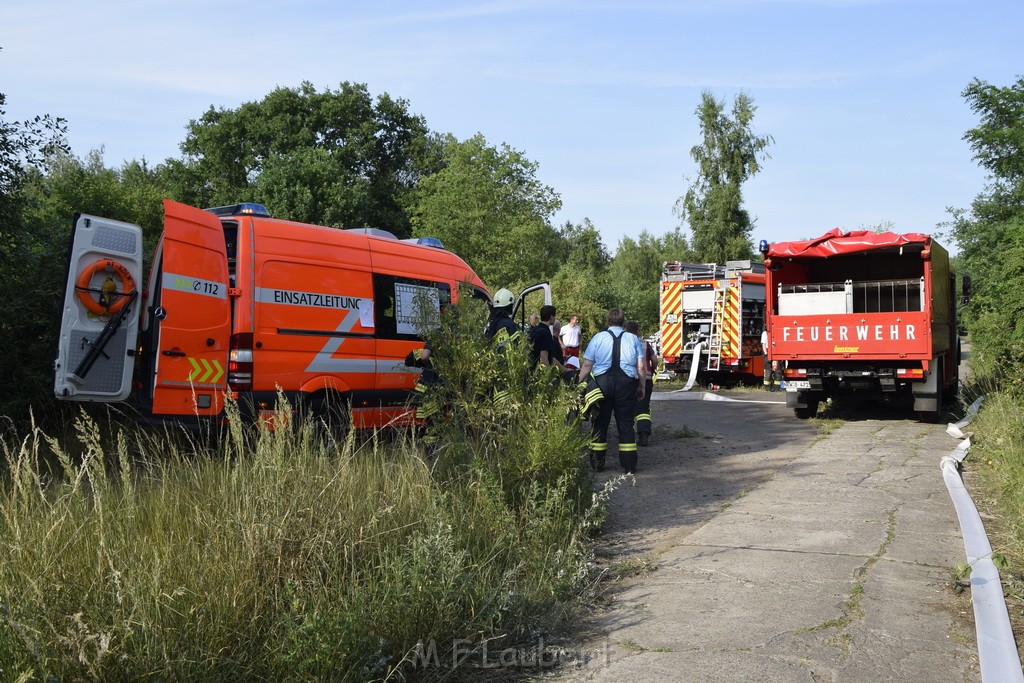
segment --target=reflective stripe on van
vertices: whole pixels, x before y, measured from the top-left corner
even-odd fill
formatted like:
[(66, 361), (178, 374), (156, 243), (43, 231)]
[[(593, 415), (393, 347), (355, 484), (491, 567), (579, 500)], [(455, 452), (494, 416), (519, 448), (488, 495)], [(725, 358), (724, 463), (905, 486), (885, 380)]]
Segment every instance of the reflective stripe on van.
[(352, 310), (361, 308), (372, 311), (372, 300), (363, 298), (317, 292), (307, 292), (261, 287), (257, 287), (255, 297), (257, 302), (262, 303), (291, 305), (298, 306), (344, 310)]

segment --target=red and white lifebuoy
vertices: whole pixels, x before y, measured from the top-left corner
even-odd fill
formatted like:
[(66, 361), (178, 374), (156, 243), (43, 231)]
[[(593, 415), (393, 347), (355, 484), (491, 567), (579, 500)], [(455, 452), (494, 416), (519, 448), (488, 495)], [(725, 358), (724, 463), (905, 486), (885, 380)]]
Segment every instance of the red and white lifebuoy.
[[(129, 295), (135, 291), (135, 282), (128, 268), (112, 259), (104, 258), (96, 261), (81, 271), (76, 283), (76, 292), (79, 299), (87, 310), (96, 314), (107, 316), (116, 314), (129, 302)], [(106, 281), (99, 289), (92, 286), (93, 277), (104, 271), (112, 285), (112, 289), (108, 290)], [(115, 277), (120, 280), (120, 286), (113, 282)], [(92, 294), (99, 294), (98, 298), (94, 298)]]

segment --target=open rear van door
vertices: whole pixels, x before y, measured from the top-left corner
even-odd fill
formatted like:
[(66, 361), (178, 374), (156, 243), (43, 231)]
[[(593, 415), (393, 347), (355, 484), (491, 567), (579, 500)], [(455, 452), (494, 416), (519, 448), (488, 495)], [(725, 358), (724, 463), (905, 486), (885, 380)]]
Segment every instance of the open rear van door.
[(142, 279), (142, 229), (137, 225), (86, 215), (78, 215), (75, 220), (55, 366), (55, 395), (58, 399), (88, 401), (116, 402), (125, 400), (130, 393), (139, 320)]
[(153, 329), (147, 332), (154, 341), (152, 352), (155, 358), (154, 377), (143, 379), (143, 386), (152, 386), (152, 413), (163, 416), (211, 416), (221, 413), (227, 388), (228, 359), (231, 329), (228, 266), (224, 231), (219, 217), (209, 212), (165, 199), (164, 231), (151, 287)]
[(528, 329), (527, 319), (528, 313), (539, 313), (541, 305), (551, 305), (552, 299), (550, 286), (548, 282), (543, 282), (526, 287), (518, 296), (513, 309), (512, 318), (519, 323), (521, 329), (525, 331)]

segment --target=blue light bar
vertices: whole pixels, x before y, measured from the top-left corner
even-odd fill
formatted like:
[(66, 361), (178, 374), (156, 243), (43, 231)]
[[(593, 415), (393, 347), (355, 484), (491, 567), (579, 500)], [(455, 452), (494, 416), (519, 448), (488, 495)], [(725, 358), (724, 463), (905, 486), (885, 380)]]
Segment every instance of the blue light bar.
[(419, 238), (410, 238), (402, 240), (403, 242), (436, 248), (445, 249), (444, 245), (439, 238), (433, 237), (421, 237)]

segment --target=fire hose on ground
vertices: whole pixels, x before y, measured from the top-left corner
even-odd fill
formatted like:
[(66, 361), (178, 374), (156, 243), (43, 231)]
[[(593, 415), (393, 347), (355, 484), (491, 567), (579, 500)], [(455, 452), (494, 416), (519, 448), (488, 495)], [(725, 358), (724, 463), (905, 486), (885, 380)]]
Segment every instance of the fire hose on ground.
[(699, 342), (692, 348), (692, 357), (690, 365), (690, 370), (687, 382), (681, 391), (689, 391), (695, 383), (699, 368), (701, 352), (704, 346), (704, 342)]
[(968, 564), (971, 568), (970, 583), (982, 680), (988, 683), (1024, 682), (1024, 675), (1010, 623), (998, 570), (992, 559), (992, 550), (978, 511), (964, 484), (960, 473), (962, 463), (970, 447), (970, 434), (961, 430), (973, 420), (983, 400), (983, 396), (971, 404), (964, 419), (947, 427), (947, 433), (963, 441), (948, 455), (943, 457), (940, 462), (944, 480), (959, 519)]

